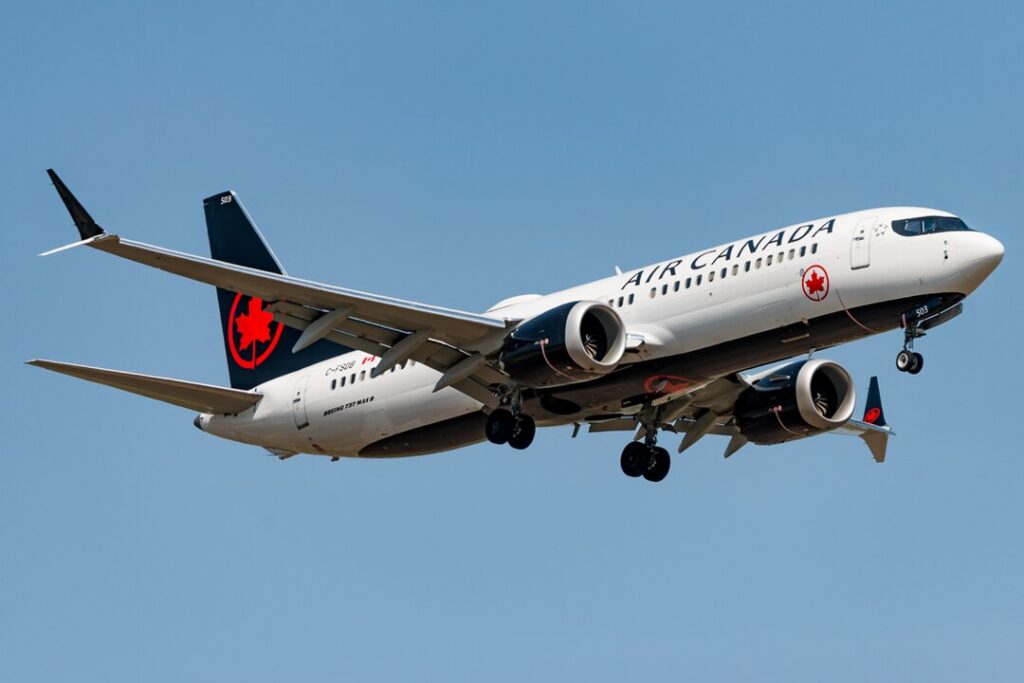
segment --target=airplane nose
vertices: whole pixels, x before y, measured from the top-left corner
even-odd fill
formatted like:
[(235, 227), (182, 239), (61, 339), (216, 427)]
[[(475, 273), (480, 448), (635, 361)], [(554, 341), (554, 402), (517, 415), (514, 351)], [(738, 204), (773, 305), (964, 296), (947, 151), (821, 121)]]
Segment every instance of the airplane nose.
[(1002, 261), (1005, 251), (1004, 247), (1001, 242), (987, 234), (978, 232), (970, 234), (970, 239), (962, 248), (962, 264), (961, 273), (968, 282), (972, 289), (980, 285), (996, 268)]

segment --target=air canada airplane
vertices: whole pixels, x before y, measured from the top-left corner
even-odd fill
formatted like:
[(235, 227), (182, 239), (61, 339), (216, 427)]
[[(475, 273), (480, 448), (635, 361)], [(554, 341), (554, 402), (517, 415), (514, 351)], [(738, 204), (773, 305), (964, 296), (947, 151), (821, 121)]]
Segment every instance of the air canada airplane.
[(282, 459), (303, 453), (332, 457), (386, 458), (436, 453), (483, 441), (524, 449), (532, 443), (537, 426), (572, 426), (574, 438), (584, 425), (591, 432), (629, 432), (619, 463), (624, 474), (660, 482), (669, 472), (670, 454), (657, 443), (665, 432), (680, 434), (679, 453), (709, 434), (727, 436), (726, 458), (748, 443), (767, 446), (831, 432), (861, 437), (878, 463), (884, 461), (889, 435), (876, 378), (871, 379), (863, 417), (855, 420), (856, 389), (849, 372), (838, 363), (815, 356), (822, 349), (899, 328), (904, 340), (895, 360), (898, 370), (917, 375), (925, 363), (914, 342), (962, 312), (962, 301), (994, 271), (1005, 253), (1000, 242), (945, 211), (910, 207), (878, 208), (811, 220), (673, 258), (551, 294), (528, 294), (505, 299), (483, 313), (466, 312), (311, 282), (287, 275), (233, 191), (219, 193), (203, 201), (212, 258), (195, 256), (124, 239), (101, 228), (52, 169), (49, 175), (79, 232), (81, 240), (46, 253), (86, 246), (216, 287), (231, 388), (46, 360), (28, 363), (197, 411), (193, 424), (204, 432), (263, 448)]

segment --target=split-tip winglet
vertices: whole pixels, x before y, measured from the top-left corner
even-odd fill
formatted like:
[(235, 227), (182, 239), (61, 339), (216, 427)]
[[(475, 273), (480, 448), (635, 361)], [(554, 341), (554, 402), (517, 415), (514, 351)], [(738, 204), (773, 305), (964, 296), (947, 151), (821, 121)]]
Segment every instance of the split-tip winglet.
[(80, 234), (82, 241), (101, 235), (104, 231), (94, 220), (79, 201), (70, 191), (53, 169), (47, 169), (47, 173), (71, 216)]

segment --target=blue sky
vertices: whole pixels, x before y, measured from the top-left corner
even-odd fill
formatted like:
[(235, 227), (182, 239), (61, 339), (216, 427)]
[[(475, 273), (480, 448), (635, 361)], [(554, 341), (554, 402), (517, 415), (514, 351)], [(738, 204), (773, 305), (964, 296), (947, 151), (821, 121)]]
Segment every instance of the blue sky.
[[(17, 3), (0, 22), (0, 210), (8, 332), (0, 342), (5, 403), (0, 461), (0, 680), (473, 680), (675, 678), (779, 680), (1020, 680), (1024, 675), (1024, 575), (1019, 338), (1024, 54), (1018, 35), (1024, 12), (1014, 3), (550, 3), (143, 4)], [(724, 442), (710, 436), (674, 462), (670, 478), (656, 486), (624, 478), (618, 468), (621, 434), (570, 439), (570, 430), (544, 430), (527, 453), (484, 445), (434, 457), (376, 462), (297, 458), (284, 462), (196, 431), (186, 411), (23, 366), (38, 356), (217, 383), (227, 382), (213, 291), (84, 249), (43, 259), (34, 254), (74, 239), (73, 228), (43, 172), (55, 166), (101, 224), (128, 237), (196, 253), (207, 253), (201, 198), (228, 188), (236, 190), (290, 272), (310, 279), (476, 311), (512, 294), (548, 291), (800, 220), (877, 205), (914, 204), (947, 208), (1003, 240), (1008, 257), (955, 321), (922, 341), (929, 366), (916, 378), (895, 372), (896, 332), (830, 351), (862, 383), (879, 374), (888, 417), (898, 431), (885, 466), (875, 465), (860, 442), (832, 436), (720, 458)]]

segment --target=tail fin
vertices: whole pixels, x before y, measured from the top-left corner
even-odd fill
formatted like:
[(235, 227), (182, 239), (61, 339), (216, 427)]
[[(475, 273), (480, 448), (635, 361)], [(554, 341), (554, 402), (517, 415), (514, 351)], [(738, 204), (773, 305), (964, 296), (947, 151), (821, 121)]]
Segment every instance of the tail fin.
[(883, 427), (887, 426), (882, 405), (878, 380), (877, 376), (873, 376), (870, 381), (869, 390), (867, 399), (863, 421), (878, 427)]
[[(266, 309), (267, 303), (261, 299), (217, 288), (231, 388), (250, 389), (262, 383), (343, 353), (350, 349), (327, 340), (321, 340), (296, 353), (290, 351), (300, 335), (299, 331), (273, 321), (272, 313)], [(203, 200), (212, 258), (225, 262), (284, 275), (284, 270), (233, 191), (227, 191)]]

